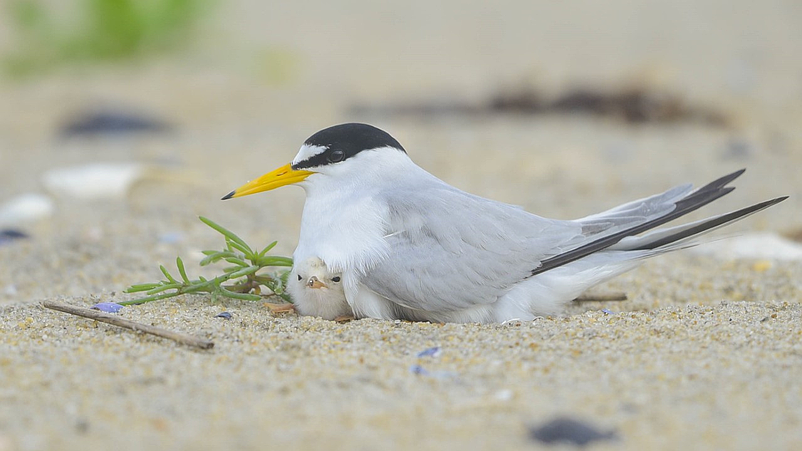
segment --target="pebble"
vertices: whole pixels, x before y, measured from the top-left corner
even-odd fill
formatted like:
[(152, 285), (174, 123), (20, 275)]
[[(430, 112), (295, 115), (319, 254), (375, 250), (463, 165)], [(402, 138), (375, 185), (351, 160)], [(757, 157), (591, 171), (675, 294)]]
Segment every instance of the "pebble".
[(120, 311), (124, 306), (116, 303), (110, 302), (102, 302), (94, 305), (89, 308), (93, 309), (108, 313), (116, 313)]
[(11, 229), (0, 230), (0, 246), (10, 243), (17, 240), (30, 238), (29, 236), (23, 232), (17, 230)]
[(27, 193), (16, 196), (0, 206), (0, 226), (15, 226), (51, 217), (54, 211), (54, 203), (48, 196), (32, 193)]
[(594, 426), (586, 422), (566, 417), (558, 417), (539, 426), (530, 429), (530, 438), (542, 443), (551, 444), (562, 442), (576, 445), (583, 446), (596, 441), (607, 440), (616, 440), (617, 438), (615, 431), (610, 431), (602, 432)]
[(417, 353), (417, 357), (421, 358), (422, 357), (437, 357), (441, 354), (441, 350), (440, 347), (432, 347)]
[(75, 117), (61, 128), (60, 133), (61, 137), (91, 136), (104, 135), (108, 136), (115, 135), (124, 135), (144, 133), (162, 133), (170, 130), (171, 126), (161, 119), (127, 111), (117, 110), (109, 110), (80, 114)]
[(69, 167), (54, 169), (45, 173), (42, 178), (43, 185), (54, 195), (82, 200), (92, 200), (107, 199), (112, 200), (125, 198), (131, 187), (145, 175), (145, 167), (137, 163), (94, 163), (81, 166)]

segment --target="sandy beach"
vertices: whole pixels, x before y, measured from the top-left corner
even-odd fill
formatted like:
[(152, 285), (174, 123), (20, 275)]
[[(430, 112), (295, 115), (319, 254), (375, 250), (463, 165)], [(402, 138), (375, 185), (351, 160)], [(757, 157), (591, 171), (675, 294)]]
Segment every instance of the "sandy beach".
[[(480, 4), (411, 2), (403, 8), (356, 1), (340, 5), (270, 5), (244, 0), (214, 7), (189, 50), (143, 61), (67, 69), (27, 80), (0, 80), (0, 230), (26, 235), (0, 239), (0, 451), (135, 449), (438, 449), (575, 449), (574, 445), (540, 443), (531, 432), (554, 418), (572, 418), (615, 437), (590, 443), (589, 449), (667, 450), (682, 449), (802, 449), (802, 185), (798, 180), (802, 161), (802, 9), (788, 3), (704, 2), (692, 10), (660, 2), (567, 6), (509, 2), (494, 8)], [(191, 276), (214, 276), (215, 268), (198, 268), (202, 250), (221, 248), (222, 238), (197, 219), (208, 216), (259, 247), (278, 239), (274, 254), (290, 256), (296, 245), (304, 195), (294, 187), (225, 202), (218, 200), (233, 188), (291, 160), (303, 140), (322, 127), (348, 121), (372, 122), (402, 142), (414, 162), (456, 187), (552, 218), (580, 217), (684, 183), (698, 186), (733, 170), (748, 168), (730, 195), (687, 217), (694, 220), (786, 194), (791, 199), (714, 234), (715, 243), (660, 257), (591, 291), (627, 294), (627, 301), (572, 303), (563, 315), (501, 325), (407, 323), (366, 319), (342, 324), (293, 314), (271, 314), (263, 303), (191, 296), (123, 308), (116, 316), (213, 340), (212, 350), (199, 350), (159, 338), (45, 309), (40, 302), (50, 299), (84, 307), (136, 298), (122, 291), (132, 284), (159, 280), (159, 264), (172, 268), (181, 255)], [(605, 93), (639, 90), (658, 94), (657, 106), (671, 112), (640, 123), (612, 114), (481, 110), (497, 95), (536, 89), (549, 103), (579, 88)], [(54, 171), (101, 163), (136, 172), (117, 195), (77, 194), (50, 182)], [(68, 124), (98, 109), (134, 112), (168, 125), (155, 132), (64, 134)], [(2, 215), (9, 203), (31, 194), (45, 206), (25, 217)], [(0, 32), (0, 51), (15, 45), (11, 31)]]

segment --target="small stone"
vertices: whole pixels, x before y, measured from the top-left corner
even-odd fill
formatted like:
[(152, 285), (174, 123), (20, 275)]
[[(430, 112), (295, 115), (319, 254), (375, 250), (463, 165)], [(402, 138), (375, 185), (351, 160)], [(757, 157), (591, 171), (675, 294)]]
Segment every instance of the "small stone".
[(110, 302), (102, 302), (89, 307), (92, 309), (99, 310), (103, 312), (110, 313), (116, 313), (120, 311), (123, 307), (122, 305), (116, 303)]
[(0, 230), (0, 246), (6, 244), (10, 243), (17, 240), (30, 238), (29, 236), (23, 232), (17, 230), (11, 229)]
[(111, 199), (124, 199), (130, 188), (145, 175), (145, 167), (137, 163), (94, 163), (87, 165), (54, 169), (45, 173), (42, 178), (43, 185), (55, 195), (84, 200)]
[(602, 432), (593, 426), (585, 422), (565, 417), (559, 417), (547, 422), (540, 426), (530, 428), (529, 435), (531, 439), (544, 443), (550, 444), (562, 442), (576, 445), (583, 446), (596, 441), (605, 440), (618, 440), (615, 431)]
[(419, 358), (426, 357), (437, 357), (441, 354), (441, 350), (440, 347), (435, 346), (437, 347), (432, 347), (422, 351), (417, 354), (418, 359)]
[(7, 202), (0, 206), (0, 226), (14, 226), (50, 217), (55, 209), (53, 201), (48, 196), (32, 193), (29, 193), (16, 196)]
[(109, 110), (80, 114), (60, 129), (60, 136), (67, 138), (81, 136), (115, 136), (139, 133), (162, 133), (170, 130), (171, 126), (164, 121), (160, 119), (128, 111), (107, 109)]

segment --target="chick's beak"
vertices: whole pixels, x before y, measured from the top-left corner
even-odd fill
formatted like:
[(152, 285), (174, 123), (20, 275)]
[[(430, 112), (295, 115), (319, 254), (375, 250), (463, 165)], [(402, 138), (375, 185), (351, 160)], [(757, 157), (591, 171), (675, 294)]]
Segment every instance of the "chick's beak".
[(244, 196), (274, 189), (283, 186), (300, 182), (307, 178), (310, 175), (314, 173), (309, 171), (292, 169), (291, 164), (288, 164), (251, 181), (224, 196), (222, 200)]
[(319, 280), (316, 276), (312, 276), (308, 281), (307, 285), (311, 288), (319, 289), (320, 288), (327, 288), (327, 285), (323, 282)]

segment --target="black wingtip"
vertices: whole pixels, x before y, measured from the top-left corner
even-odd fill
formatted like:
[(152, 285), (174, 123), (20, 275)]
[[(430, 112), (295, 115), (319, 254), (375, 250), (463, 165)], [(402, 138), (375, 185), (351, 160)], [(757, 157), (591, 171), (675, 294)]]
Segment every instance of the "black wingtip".
[(736, 171), (720, 179), (723, 183), (723, 185), (722, 186), (727, 184), (731, 182), (741, 176), (746, 171), (746, 167)]
[(678, 233), (644, 245), (640, 247), (631, 249), (632, 250), (646, 250), (655, 249), (702, 233), (706, 231), (720, 227), (744, 218), (786, 200), (789, 196), (783, 196), (755, 204), (751, 206), (706, 220), (693, 227), (683, 230)]
[(227, 200), (231, 198), (235, 195), (236, 191), (237, 190), (232, 191), (220, 199), (223, 200)]
[(761, 202), (750, 207), (741, 210), (745, 211), (749, 209), (753, 212), (757, 212), (782, 202), (791, 197), (786, 195), (787, 196), (782, 196)]
[(766, 206), (771, 206), (779, 203), (789, 198), (791, 196), (785, 195), (787, 196), (781, 196), (770, 200), (765, 202)]
[(783, 196), (761, 202), (750, 207), (745, 208), (740, 211), (749, 211), (748, 215), (749, 214), (755, 213), (762, 210), (766, 209), (779, 203), (789, 198), (789, 196)]
[(746, 170), (745, 168), (739, 170), (719, 178), (696, 190), (697, 194), (698, 193), (713, 191), (718, 190), (724, 187), (728, 184), (742, 175)]

